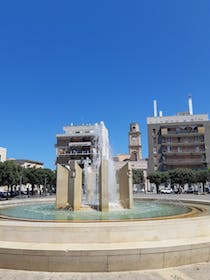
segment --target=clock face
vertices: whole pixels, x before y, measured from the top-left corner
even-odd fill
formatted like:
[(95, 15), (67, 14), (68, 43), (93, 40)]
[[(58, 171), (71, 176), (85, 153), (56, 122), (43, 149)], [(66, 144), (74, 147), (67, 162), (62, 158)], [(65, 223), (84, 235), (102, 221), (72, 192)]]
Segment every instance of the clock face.
[(132, 140), (135, 141), (136, 140), (136, 136), (132, 136)]

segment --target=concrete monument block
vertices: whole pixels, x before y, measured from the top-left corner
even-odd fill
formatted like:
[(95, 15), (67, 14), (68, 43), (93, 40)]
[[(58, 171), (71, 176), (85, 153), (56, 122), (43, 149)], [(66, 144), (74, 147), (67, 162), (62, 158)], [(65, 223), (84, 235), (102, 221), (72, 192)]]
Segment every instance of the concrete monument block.
[(82, 170), (80, 166), (74, 161), (70, 161), (69, 164), (70, 169), (69, 172), (69, 185), (68, 200), (69, 204), (73, 211), (74, 210), (79, 210), (81, 206), (82, 196)]
[(68, 206), (69, 188), (68, 189), (69, 181), (69, 169), (66, 167), (59, 164), (57, 164), (57, 179), (56, 198), (56, 207), (59, 208), (65, 208)]
[(63, 166), (59, 164), (57, 166), (57, 180), (56, 201), (56, 207), (59, 208), (70, 208), (73, 210), (79, 210), (81, 206), (82, 196), (82, 170), (78, 164), (74, 161), (70, 161), (70, 164), (67, 166)]
[(90, 203), (94, 194), (93, 191), (94, 180), (94, 176), (93, 172), (92, 167), (89, 166), (87, 172), (86, 187), (87, 197), (87, 201)]
[(101, 164), (99, 172), (100, 173), (99, 176), (99, 210), (104, 212), (109, 210), (109, 193), (108, 186), (109, 182), (108, 171), (108, 160), (103, 159), (101, 162)]
[(125, 208), (129, 209), (133, 207), (133, 197), (132, 178), (132, 170), (130, 167), (130, 163), (128, 162), (119, 170), (118, 175), (119, 185), (120, 199), (121, 205)]

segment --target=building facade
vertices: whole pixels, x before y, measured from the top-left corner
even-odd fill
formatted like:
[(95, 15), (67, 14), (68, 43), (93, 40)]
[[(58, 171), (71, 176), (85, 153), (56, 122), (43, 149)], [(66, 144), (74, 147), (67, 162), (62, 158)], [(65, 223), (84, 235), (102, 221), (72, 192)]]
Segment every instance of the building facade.
[(113, 157), (115, 169), (118, 170), (122, 168), (129, 160), (131, 168), (135, 170), (143, 170), (145, 191), (148, 191), (150, 188), (149, 182), (147, 178), (148, 163), (148, 159), (142, 159), (142, 151), (141, 138), (141, 134), (139, 124), (135, 122), (131, 123), (130, 124), (128, 135), (128, 142), (129, 154), (119, 154)]
[(141, 135), (139, 125), (138, 123), (132, 123), (130, 124), (129, 137), (129, 150), (130, 160), (133, 161), (138, 161), (142, 159), (142, 152), (141, 139)]
[(0, 147), (0, 162), (2, 162), (6, 161), (7, 151), (7, 149), (2, 147)]
[(58, 163), (63, 165), (68, 164), (70, 160), (74, 160), (81, 164), (83, 163), (83, 160), (88, 159), (93, 160), (93, 149), (95, 141), (94, 128), (94, 126), (89, 126), (83, 125), (85, 126), (66, 126), (62, 129), (64, 129), (64, 134), (60, 134), (56, 135), (57, 140), (56, 149), (56, 164), (59, 164)]
[(56, 150), (56, 164), (67, 165), (71, 159), (75, 161), (83, 168), (85, 164), (90, 164), (94, 162), (100, 154), (100, 157), (109, 157), (108, 132), (103, 122), (98, 123), (100, 124), (90, 125), (73, 125), (64, 127), (64, 133), (55, 135), (57, 139)]
[(130, 160), (130, 155), (128, 154), (118, 154), (114, 156), (113, 157), (113, 161), (116, 162), (122, 162), (125, 161), (123, 162), (128, 161)]
[(15, 161), (14, 162), (22, 167), (27, 168), (43, 168), (43, 164), (42, 162), (26, 159), (9, 159), (11, 160)]
[(149, 157), (148, 162), (149, 168), (149, 172), (160, 171), (166, 171), (177, 168), (206, 169), (210, 164), (210, 122), (207, 114), (193, 115), (192, 110), (192, 102), (189, 98), (189, 112), (183, 113), (179, 113), (175, 116), (156, 116), (147, 118), (148, 136), (148, 145)]

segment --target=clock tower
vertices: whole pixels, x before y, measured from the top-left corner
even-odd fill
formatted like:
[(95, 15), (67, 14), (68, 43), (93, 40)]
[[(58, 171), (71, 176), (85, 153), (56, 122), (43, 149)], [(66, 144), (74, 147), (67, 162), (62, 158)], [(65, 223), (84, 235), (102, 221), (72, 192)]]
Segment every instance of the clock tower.
[(142, 152), (141, 139), (141, 135), (138, 123), (132, 123), (130, 124), (129, 139), (129, 148), (130, 160), (133, 161), (138, 161), (142, 159)]

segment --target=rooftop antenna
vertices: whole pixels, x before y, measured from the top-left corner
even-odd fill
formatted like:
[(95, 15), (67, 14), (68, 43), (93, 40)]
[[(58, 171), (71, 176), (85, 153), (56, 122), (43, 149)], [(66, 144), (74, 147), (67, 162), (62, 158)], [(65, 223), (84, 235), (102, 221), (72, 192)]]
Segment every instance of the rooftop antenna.
[(157, 101), (155, 100), (153, 101), (154, 111), (154, 117), (157, 117)]
[(193, 107), (192, 100), (192, 96), (190, 93), (188, 96), (188, 110), (190, 115), (193, 115)]

